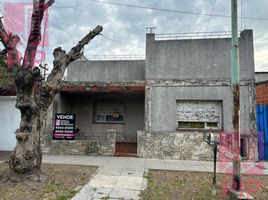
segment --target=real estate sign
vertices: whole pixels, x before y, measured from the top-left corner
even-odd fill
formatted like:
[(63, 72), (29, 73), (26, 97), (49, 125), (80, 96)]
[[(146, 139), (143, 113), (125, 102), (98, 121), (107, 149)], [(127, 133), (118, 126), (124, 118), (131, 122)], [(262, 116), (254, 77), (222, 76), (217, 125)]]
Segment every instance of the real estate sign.
[(53, 135), (53, 139), (64, 140), (74, 140), (75, 136), (75, 115), (73, 114), (61, 114), (59, 113), (55, 115), (55, 121)]

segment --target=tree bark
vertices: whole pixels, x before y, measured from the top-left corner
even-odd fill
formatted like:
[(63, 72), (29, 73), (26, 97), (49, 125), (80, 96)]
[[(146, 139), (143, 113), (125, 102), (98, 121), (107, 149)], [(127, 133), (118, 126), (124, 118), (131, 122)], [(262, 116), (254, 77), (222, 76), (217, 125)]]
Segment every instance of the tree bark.
[(16, 106), (20, 111), (21, 115), (21, 120), (19, 128), (16, 131), (17, 144), (10, 158), (9, 165), (11, 171), (20, 174), (34, 174), (39, 173), (41, 169), (42, 155), (40, 140), (42, 121), (46, 119), (47, 111), (52, 102), (54, 97), (61, 89), (64, 73), (70, 63), (74, 61), (80, 57), (83, 47), (90, 42), (93, 38), (101, 33), (102, 27), (98, 26), (87, 34), (83, 39), (67, 53), (60, 48), (55, 48), (53, 55), (54, 55), (53, 68), (46, 81), (42, 80), (39, 68), (34, 67), (34, 63), (36, 55), (36, 50), (40, 40), (41, 23), (43, 18), (44, 10), (53, 4), (54, 0), (33, 0), (33, 12), (32, 16), (31, 29), (22, 64), (18, 58), (18, 52), (16, 47), (20, 39), (17, 35), (9, 34), (6, 31), (0, 19), (0, 39), (7, 50), (0, 52), (2, 53), (6, 52), (8, 57), (8, 67), (11, 69), (15, 84), (17, 97)]

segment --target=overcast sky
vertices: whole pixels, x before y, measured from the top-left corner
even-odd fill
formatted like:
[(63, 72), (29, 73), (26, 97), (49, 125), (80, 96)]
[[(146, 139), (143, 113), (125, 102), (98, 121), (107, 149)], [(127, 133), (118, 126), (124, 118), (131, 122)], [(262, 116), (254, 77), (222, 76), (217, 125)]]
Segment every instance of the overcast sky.
[[(220, 31), (231, 31), (231, 19), (229, 18), (184, 14), (172, 12), (167, 12), (145, 9), (121, 6), (111, 5), (103, 3), (94, 2), (90, 0), (56, 0), (49, 12), (48, 28), (49, 32), (49, 46), (44, 48), (47, 56), (46, 62), (52, 64), (52, 53), (54, 48), (60, 46), (67, 51), (74, 45), (91, 29), (100, 24), (104, 27), (103, 34), (105, 37), (99, 36), (86, 46), (85, 51), (85, 55), (122, 55), (145, 54), (145, 41), (146, 27), (156, 27), (155, 33), (207, 32)], [(230, 15), (231, 11), (230, 0), (100, 0), (102, 1), (135, 5), (173, 10), (220, 15)], [(268, 20), (256, 20), (245, 19), (241, 25), (241, 20), (239, 20), (239, 29), (253, 29), (254, 36), (255, 56), (255, 67), (256, 71), (268, 71)], [(244, 17), (259, 18), (259, 19), (268, 18), (268, 0), (243, 0), (243, 11), (242, 13)], [(5, 2), (11, 2), (11, 0), (0, 0), (2, 8)], [(241, 0), (239, 0), (239, 16), (241, 16)], [(19, 2), (28, 2), (23, 0), (18, 1)]]

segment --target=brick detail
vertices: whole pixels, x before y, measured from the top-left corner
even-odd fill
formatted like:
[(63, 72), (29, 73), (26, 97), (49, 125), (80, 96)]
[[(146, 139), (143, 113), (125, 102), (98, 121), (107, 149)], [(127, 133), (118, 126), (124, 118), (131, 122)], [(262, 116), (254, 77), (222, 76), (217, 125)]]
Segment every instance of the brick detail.
[(256, 104), (261, 105), (268, 105), (268, 83), (264, 83), (260, 85), (257, 85), (256, 88)]

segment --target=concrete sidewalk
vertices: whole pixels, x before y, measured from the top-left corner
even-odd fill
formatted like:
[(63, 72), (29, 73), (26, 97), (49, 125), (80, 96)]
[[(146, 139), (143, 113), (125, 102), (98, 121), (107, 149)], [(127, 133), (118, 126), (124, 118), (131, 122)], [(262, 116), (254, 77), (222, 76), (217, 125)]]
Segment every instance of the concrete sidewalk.
[[(102, 167), (107, 166), (111, 166), (115, 165), (117, 167), (121, 167), (122, 169), (122, 164), (127, 163), (134, 166), (138, 165), (144, 167), (144, 169), (167, 170), (191, 171), (204, 172), (213, 172), (213, 161), (202, 161), (182, 160), (160, 159), (144, 158), (122, 157), (111, 157), (101, 156), (67, 155), (49, 155), (45, 154), (43, 157), (43, 163), (60, 164), (65, 164), (84, 165)], [(263, 168), (263, 174), (268, 175), (268, 162), (242, 162), (242, 173), (250, 168), (254, 166), (260, 169)], [(217, 169), (220, 164), (221, 165), (231, 167), (233, 163), (223, 162), (217, 162)], [(218, 170), (217, 171), (222, 173), (223, 169)]]
[[(209, 161), (198, 161), (180, 160), (158, 159), (131, 158), (129, 157), (112, 157), (94, 156), (62, 155), (43, 155), (43, 163), (64, 164), (87, 165), (99, 167), (96, 174), (91, 179), (72, 200), (84, 200), (99, 199), (103, 198), (108, 199), (139, 199), (138, 195), (139, 195), (141, 191), (145, 189), (147, 185), (147, 180), (145, 177), (149, 169), (164, 170), (196, 171), (199, 172), (213, 172), (213, 162)], [(242, 162), (242, 173), (253, 169), (252, 174), (268, 174), (268, 163), (248, 162)], [(232, 163), (218, 163), (218, 172), (223, 172), (228, 169), (232, 169)], [(219, 165), (221, 165), (221, 170), (219, 170)]]

